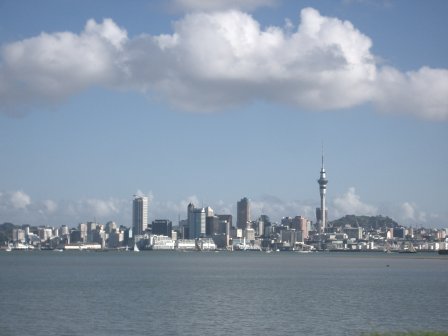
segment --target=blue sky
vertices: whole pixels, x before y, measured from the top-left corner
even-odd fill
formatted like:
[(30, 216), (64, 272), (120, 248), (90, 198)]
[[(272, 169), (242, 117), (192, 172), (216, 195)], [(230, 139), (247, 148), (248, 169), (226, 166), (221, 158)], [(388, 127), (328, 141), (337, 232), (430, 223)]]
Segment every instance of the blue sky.
[(213, 207), (217, 213), (235, 213), (236, 202), (245, 195), (252, 200), (253, 218), (264, 212), (277, 221), (283, 216), (305, 215), (314, 221), (314, 209), (319, 203), (318, 183), (322, 142), (328, 176), (328, 203), (330, 220), (346, 214), (387, 215), (408, 226), (447, 227), (447, 154), (448, 86), (447, 1), (342, 0), (338, 1), (282, 1), (278, 0), (214, 1), (183, 0), (159, 1), (0, 1), (0, 222), (40, 225), (73, 225), (94, 219), (129, 225), (132, 194), (139, 193), (151, 195), (150, 218), (185, 218), (187, 202)]

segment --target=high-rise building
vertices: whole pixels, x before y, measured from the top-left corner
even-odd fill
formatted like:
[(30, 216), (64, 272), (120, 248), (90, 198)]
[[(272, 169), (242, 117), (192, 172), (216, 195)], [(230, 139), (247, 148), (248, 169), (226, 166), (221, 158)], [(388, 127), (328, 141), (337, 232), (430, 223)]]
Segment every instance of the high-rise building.
[(241, 199), (241, 200), (237, 202), (237, 228), (242, 229), (246, 229), (250, 228), (250, 204), (249, 199), (245, 197)]
[(292, 224), (291, 228), (295, 229), (296, 231), (297, 232), (301, 232), (303, 238), (308, 238), (308, 219), (302, 216), (297, 216), (292, 219)]
[(189, 238), (192, 239), (198, 238), (205, 237), (206, 233), (206, 212), (204, 208), (195, 208), (191, 202), (187, 207), (188, 214), (188, 218)]
[(319, 185), (320, 195), (321, 200), (320, 207), (321, 208), (316, 211), (318, 226), (318, 233), (321, 234), (325, 232), (327, 221), (326, 197), (326, 188), (328, 181), (326, 177), (326, 174), (324, 166), (324, 159), (323, 150), (322, 152), (322, 163), (319, 180), (317, 181)]
[(132, 227), (133, 235), (140, 235), (144, 234), (145, 230), (147, 229), (148, 223), (148, 198), (144, 196), (134, 196), (133, 203), (132, 223), (133, 223)]
[(160, 235), (167, 236), (171, 237), (172, 229), (172, 223), (170, 220), (164, 219), (157, 219), (152, 222), (152, 234), (155, 235)]
[(79, 226), (80, 236), (80, 240), (83, 242), (87, 242), (88, 230), (87, 224), (85, 223), (80, 223)]

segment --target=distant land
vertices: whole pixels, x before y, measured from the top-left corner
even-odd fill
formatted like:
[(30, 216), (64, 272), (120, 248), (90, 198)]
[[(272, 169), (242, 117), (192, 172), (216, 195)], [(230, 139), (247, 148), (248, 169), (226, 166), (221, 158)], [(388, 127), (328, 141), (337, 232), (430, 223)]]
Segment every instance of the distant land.
[(376, 216), (364, 216), (350, 215), (346, 215), (346, 216), (330, 222), (330, 226), (339, 228), (343, 228), (344, 226), (348, 225), (354, 228), (359, 226), (365, 230), (382, 230), (399, 227), (399, 224), (394, 220), (389, 217), (385, 217), (380, 215)]

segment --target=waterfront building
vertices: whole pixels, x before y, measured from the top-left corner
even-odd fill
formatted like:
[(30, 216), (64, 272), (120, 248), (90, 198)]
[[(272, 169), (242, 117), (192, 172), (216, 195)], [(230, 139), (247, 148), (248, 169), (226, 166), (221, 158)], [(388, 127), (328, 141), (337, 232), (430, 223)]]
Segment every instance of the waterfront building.
[(180, 239), (176, 241), (176, 245), (177, 249), (182, 250), (195, 250), (197, 249), (196, 244), (196, 240), (194, 239)]
[(65, 244), (64, 246), (64, 250), (99, 250), (102, 248), (101, 244), (95, 243), (79, 243), (75, 244)]
[(218, 216), (207, 216), (206, 219), (206, 235), (207, 237), (211, 237), (212, 235), (220, 233), (220, 220)]
[(132, 223), (133, 235), (143, 235), (147, 228), (148, 224), (148, 197), (144, 196), (134, 196), (133, 202)]
[(87, 240), (87, 224), (85, 223), (80, 223), (78, 227), (79, 228), (80, 236), (80, 240), (78, 241), (86, 242)]
[(106, 232), (110, 234), (112, 232), (117, 228), (117, 224), (114, 221), (110, 221), (106, 223)]
[(245, 230), (245, 229), (250, 228), (250, 202), (248, 198), (244, 197), (239, 201), (237, 203), (237, 228)]
[(262, 218), (260, 217), (255, 223), (256, 235), (260, 237), (264, 236), (265, 228), (265, 224)]
[(155, 236), (151, 236), (151, 249), (156, 250), (174, 250), (175, 248), (175, 242), (171, 237), (164, 235), (153, 235)]
[(87, 222), (87, 230), (88, 234), (96, 230), (98, 224), (96, 222), (92, 222), (91, 221)]
[(185, 220), (179, 220), (179, 229), (180, 237), (178, 238), (182, 238), (185, 239), (189, 237), (189, 226), (188, 219), (183, 219)]
[(60, 229), (60, 235), (63, 236), (68, 235), (69, 233), (69, 229), (67, 225), (62, 225)]
[(88, 223), (87, 221), (87, 241), (90, 242), (96, 242), (95, 233), (96, 232), (99, 225), (98, 223), (89, 221)]
[(25, 241), (25, 231), (21, 229), (13, 229), (12, 232), (12, 240), (15, 242), (20, 242), (24, 243)]
[(70, 232), (69, 238), (69, 242), (71, 243), (75, 243), (82, 242), (81, 233), (81, 231), (76, 229), (72, 229)]
[(251, 228), (249, 228), (245, 230), (245, 237), (248, 242), (256, 241), (255, 240), (255, 230)]
[(206, 236), (206, 212), (204, 208), (195, 208), (191, 202), (187, 207), (188, 215), (188, 228), (189, 233), (188, 235), (190, 239), (194, 239)]
[(212, 238), (203, 238), (198, 240), (198, 249), (202, 251), (207, 251), (216, 250), (216, 246), (217, 247)]
[(309, 232), (309, 223), (308, 219), (302, 216), (295, 216), (291, 221), (291, 228), (296, 230), (296, 232), (301, 232), (302, 237), (304, 238), (308, 238)]
[(292, 218), (288, 216), (289, 217), (283, 217), (281, 220), (281, 224), (282, 226), (286, 226), (291, 227), (292, 225)]
[(174, 241), (178, 240), (178, 231), (172, 230), (171, 233), (171, 239)]
[(360, 227), (355, 228), (349, 227), (343, 229), (343, 232), (347, 234), (348, 239), (352, 239), (359, 240), (363, 238), (363, 229)]
[(152, 222), (152, 234), (155, 235), (159, 235), (171, 237), (172, 227), (172, 223), (170, 220), (164, 219), (157, 219)]
[(294, 229), (287, 229), (281, 231), (281, 239), (282, 243), (287, 243), (290, 245), (288, 246), (293, 246), (297, 240), (296, 230)]
[(44, 242), (51, 238), (53, 236), (53, 232), (52, 228), (44, 227), (39, 227), (38, 230), (38, 235), (41, 242)]
[(226, 222), (229, 226), (229, 230), (228, 228), (227, 232), (230, 232), (230, 227), (231, 229), (233, 225), (232, 220), (233, 218), (231, 214), (217, 214), (217, 215), (221, 221)]
[(318, 234), (324, 234), (327, 223), (328, 213), (326, 207), (326, 189), (328, 181), (325, 170), (324, 165), (324, 156), (322, 150), (322, 162), (320, 174), (320, 178), (317, 181), (319, 185), (321, 203), (320, 201), (320, 208), (316, 209), (316, 214), (318, 226)]
[(109, 233), (108, 243), (108, 247), (111, 248), (116, 248), (122, 245), (122, 244), (124, 240), (124, 232), (116, 228)]
[(208, 205), (205, 209), (206, 217), (213, 217), (214, 215), (214, 210), (209, 206)]
[(404, 239), (406, 231), (404, 227), (395, 227), (397, 228), (393, 228), (393, 238)]

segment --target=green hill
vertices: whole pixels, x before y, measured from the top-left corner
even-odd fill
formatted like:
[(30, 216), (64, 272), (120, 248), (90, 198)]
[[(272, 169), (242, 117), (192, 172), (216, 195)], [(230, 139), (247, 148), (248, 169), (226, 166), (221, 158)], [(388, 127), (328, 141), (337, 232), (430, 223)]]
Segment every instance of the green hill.
[(394, 228), (400, 225), (392, 219), (388, 217), (380, 216), (365, 216), (347, 215), (341, 218), (330, 222), (330, 225), (334, 227), (343, 227), (349, 225), (352, 227), (361, 227), (367, 230), (376, 230), (381, 229), (383, 230), (387, 228)]

